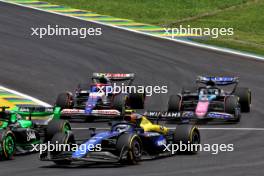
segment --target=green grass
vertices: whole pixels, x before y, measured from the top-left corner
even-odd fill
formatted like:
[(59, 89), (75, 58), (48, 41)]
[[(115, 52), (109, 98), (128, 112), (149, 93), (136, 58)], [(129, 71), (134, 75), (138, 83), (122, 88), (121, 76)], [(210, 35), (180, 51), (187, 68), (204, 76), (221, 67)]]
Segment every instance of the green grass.
[(122, 18), (131, 19), (140, 22), (164, 26), (177, 27), (180, 25), (191, 25), (191, 27), (205, 27), (234, 28), (234, 35), (228, 37), (220, 37), (217, 39), (203, 40), (199, 40), (199, 42), (232, 48), (264, 55), (264, 0), (187, 0), (42, 0), (56, 4), (60, 4), (79, 9), (91, 10), (97, 13)]
[(141, 22), (153, 24), (164, 24), (168, 23), (173, 22), (180, 19), (199, 14), (212, 11), (213, 10), (225, 8), (234, 5), (240, 4), (244, 2), (244, 0), (181, 0), (44, 0), (52, 3), (63, 4), (74, 8), (90, 10), (103, 14), (123, 18), (132, 19), (138, 22)]
[(260, 1), (257, 3), (255, 2), (253, 3), (222, 12), (212, 16), (206, 17), (201, 18), (196, 20), (185, 22), (184, 24), (198, 27), (207, 27), (211, 28), (216, 27), (229, 27), (234, 28), (234, 35), (227, 37), (221, 37), (217, 39), (208, 40), (206, 41), (200, 40), (200, 42), (222, 46), (240, 50), (245, 51), (253, 52), (259, 54), (264, 55), (264, 1)]

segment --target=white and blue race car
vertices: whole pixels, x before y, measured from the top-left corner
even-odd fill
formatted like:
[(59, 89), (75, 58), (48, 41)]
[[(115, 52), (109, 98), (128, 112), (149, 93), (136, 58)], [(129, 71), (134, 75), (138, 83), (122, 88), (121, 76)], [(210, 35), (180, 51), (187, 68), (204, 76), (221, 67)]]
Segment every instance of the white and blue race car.
[(115, 85), (120, 85), (124, 87), (131, 86), (135, 77), (135, 73), (93, 73), (91, 83), (81, 84), (76, 89), (74, 94), (70, 92), (64, 92), (58, 95), (55, 106), (61, 108), (61, 118), (81, 117), (90, 122), (94, 121), (97, 117), (104, 118), (124, 116), (126, 109), (144, 109), (145, 96), (145, 92), (139, 93), (135, 93), (119, 92), (115, 91)]

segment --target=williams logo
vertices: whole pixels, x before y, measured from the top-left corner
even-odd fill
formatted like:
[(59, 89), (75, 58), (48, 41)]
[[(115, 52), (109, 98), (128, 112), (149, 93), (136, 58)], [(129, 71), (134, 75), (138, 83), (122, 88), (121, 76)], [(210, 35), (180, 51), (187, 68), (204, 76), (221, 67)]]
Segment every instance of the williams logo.
[(181, 117), (181, 113), (179, 112), (169, 112), (163, 111), (165, 112), (155, 111), (149, 111), (144, 114), (145, 115), (149, 117), (155, 117), (170, 118), (177, 118)]

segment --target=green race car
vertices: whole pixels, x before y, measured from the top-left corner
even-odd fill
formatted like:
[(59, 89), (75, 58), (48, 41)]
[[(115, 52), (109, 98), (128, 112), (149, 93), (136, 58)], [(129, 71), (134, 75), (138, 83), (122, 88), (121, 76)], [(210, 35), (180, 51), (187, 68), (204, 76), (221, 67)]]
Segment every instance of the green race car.
[(21, 106), (10, 109), (12, 110), (7, 110), (8, 107), (0, 107), (0, 160), (5, 160), (12, 159), (15, 154), (23, 154), (33, 152), (34, 145), (39, 144), (45, 143), (51, 140), (54, 134), (61, 132), (66, 133), (70, 131), (71, 127), (68, 121), (63, 120), (59, 119), (60, 117), (60, 110), (56, 108), (51, 107), (33, 106)]

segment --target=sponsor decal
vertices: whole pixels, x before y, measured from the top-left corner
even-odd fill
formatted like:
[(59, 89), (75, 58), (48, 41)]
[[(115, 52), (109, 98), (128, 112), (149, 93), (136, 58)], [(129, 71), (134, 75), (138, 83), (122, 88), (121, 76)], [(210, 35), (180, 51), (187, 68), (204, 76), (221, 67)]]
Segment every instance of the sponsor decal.
[(36, 139), (36, 135), (35, 132), (30, 130), (31, 131), (27, 131), (27, 141), (29, 141), (33, 139)]
[(160, 136), (160, 134), (155, 132), (146, 132), (145, 131), (144, 136), (149, 137)]
[(63, 111), (62, 109), (62, 114), (67, 114), (80, 113), (84, 113), (84, 110), (78, 109), (64, 109)]
[(233, 116), (229, 114), (219, 113), (214, 113), (212, 112), (208, 114), (208, 117), (212, 118), (216, 118), (223, 119), (221, 118), (228, 119), (232, 117)]
[(135, 75), (133, 74), (118, 73), (96, 73), (93, 75), (100, 77), (100, 76), (104, 76), (110, 78), (127, 78), (132, 77)]
[(158, 146), (163, 146), (167, 144), (166, 141), (166, 139), (161, 139), (163, 140), (158, 140), (157, 143)]
[(96, 114), (109, 115), (120, 115), (120, 112), (117, 110), (94, 110), (93, 109), (92, 114)]
[(182, 113), (182, 117), (185, 118), (190, 118), (194, 117), (194, 112), (190, 111), (186, 111)]
[(166, 112), (154, 111), (150, 111), (145, 114), (146, 116), (155, 117), (159, 117), (174, 118), (181, 117), (181, 113), (179, 112)]

